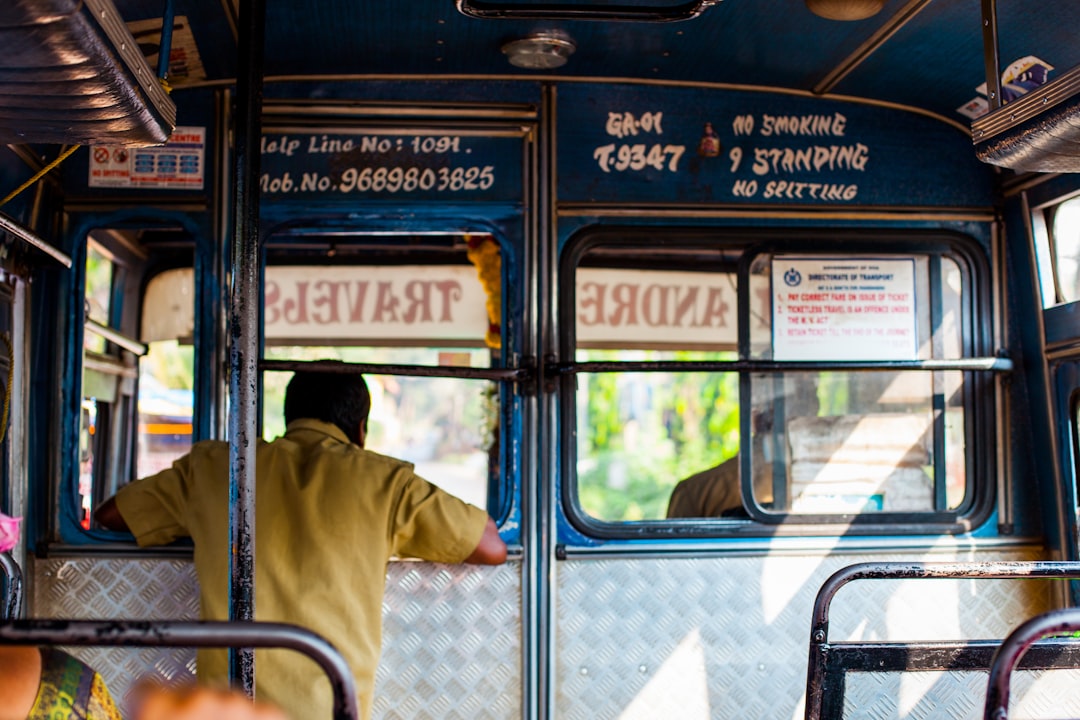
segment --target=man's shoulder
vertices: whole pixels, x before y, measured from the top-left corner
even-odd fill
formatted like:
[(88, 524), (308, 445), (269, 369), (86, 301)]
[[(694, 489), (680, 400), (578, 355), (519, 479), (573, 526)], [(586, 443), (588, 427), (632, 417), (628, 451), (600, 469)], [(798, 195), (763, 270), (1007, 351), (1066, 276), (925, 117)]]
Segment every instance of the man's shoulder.
[(227, 460), (230, 450), (230, 442), (222, 440), (209, 439), (194, 442), (188, 454), (194, 457), (211, 457), (224, 456)]
[(390, 456), (381, 454), (361, 447), (355, 444), (349, 443), (326, 449), (340, 454), (345, 461), (369, 468), (373, 471), (382, 471), (388, 474), (404, 471), (412, 473), (414, 469), (413, 463)]
[(739, 476), (739, 459), (737, 455), (715, 466), (709, 468), (699, 472), (684, 479), (680, 484), (695, 485), (706, 485), (721, 481), (738, 480)]

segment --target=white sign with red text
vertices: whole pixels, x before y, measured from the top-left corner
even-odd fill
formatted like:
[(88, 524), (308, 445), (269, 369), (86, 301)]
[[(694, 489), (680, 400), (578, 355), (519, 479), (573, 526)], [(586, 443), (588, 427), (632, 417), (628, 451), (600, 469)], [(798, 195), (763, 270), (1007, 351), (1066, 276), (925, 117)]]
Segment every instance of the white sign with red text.
[(915, 360), (918, 352), (915, 299), (915, 259), (801, 257), (776, 255), (772, 265), (773, 337), (773, 359), (818, 361), (841, 360)]
[(150, 147), (92, 146), (90, 152), (88, 183), (90, 187), (113, 187), (128, 188), (201, 190), (204, 185), (205, 143), (205, 127), (176, 127), (166, 145)]

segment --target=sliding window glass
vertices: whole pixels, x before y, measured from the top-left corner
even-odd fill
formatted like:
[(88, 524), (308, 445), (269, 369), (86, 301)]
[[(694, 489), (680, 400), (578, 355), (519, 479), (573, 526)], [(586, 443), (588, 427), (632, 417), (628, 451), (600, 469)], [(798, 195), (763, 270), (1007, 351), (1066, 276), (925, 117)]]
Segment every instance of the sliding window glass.
[[(272, 361), (331, 360), (385, 366), (420, 366), (444, 368), (447, 376), (423, 377), (389, 371), (364, 374), (372, 398), (365, 448), (411, 462), (420, 476), (475, 505), (487, 508), (490, 489), (498, 484), (502, 465), (500, 384), (488, 380), (465, 377), (469, 370), (489, 369), (500, 364), (500, 325), (501, 298), (498, 247), (491, 236), (471, 236), (468, 254), (460, 238), (461, 252), (450, 250), (438, 255), (438, 264), (423, 256), (395, 264), (329, 263), (290, 264), (288, 255), (265, 268), (265, 359)], [(284, 396), (292, 371), (270, 371), (263, 374), (263, 436), (269, 440), (285, 433)]]
[(564, 361), (563, 375), (572, 377), (573, 406), (565, 397), (563, 418), (572, 426), (573, 463), (564, 466), (572, 481), (568, 506), (584, 528), (618, 533), (618, 523), (641, 532), (670, 526), (695, 528), (705, 520), (717, 532), (749, 524), (906, 523), (946, 524), (959, 531), (961, 517), (976, 508), (977, 484), (969, 453), (973, 437), (987, 427), (975, 411), (989, 407), (990, 373), (968, 372), (961, 361), (986, 350), (971, 321), (978, 282), (971, 253), (953, 252), (950, 243), (921, 241), (845, 244), (843, 252), (828, 250), (828, 241), (768, 243), (747, 238), (691, 236), (680, 243), (661, 237), (646, 241), (635, 230), (624, 241), (606, 231), (584, 238), (563, 263), (573, 281), (573, 305), (563, 313), (573, 360)]

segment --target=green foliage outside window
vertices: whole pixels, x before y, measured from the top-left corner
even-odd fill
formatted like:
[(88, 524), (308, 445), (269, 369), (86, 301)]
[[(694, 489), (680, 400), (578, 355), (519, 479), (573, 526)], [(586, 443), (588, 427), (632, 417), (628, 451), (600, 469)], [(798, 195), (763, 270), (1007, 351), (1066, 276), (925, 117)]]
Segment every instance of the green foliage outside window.
[[(581, 506), (589, 515), (605, 521), (627, 521), (664, 518), (672, 489), (681, 479), (714, 466), (735, 455), (739, 448), (738, 374), (732, 373), (683, 372), (679, 373), (603, 373), (578, 375), (578, 490)], [(650, 360), (734, 360), (734, 354), (713, 352), (609, 351), (579, 351), (579, 361)]]

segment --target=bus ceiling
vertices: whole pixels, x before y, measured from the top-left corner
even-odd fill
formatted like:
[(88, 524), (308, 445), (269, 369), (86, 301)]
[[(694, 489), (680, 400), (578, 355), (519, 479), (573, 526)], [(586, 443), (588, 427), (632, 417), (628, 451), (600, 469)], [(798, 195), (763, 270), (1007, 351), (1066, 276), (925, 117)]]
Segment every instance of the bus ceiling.
[[(764, 88), (897, 104), (971, 130), (977, 155), (986, 162), (1021, 171), (1072, 171), (1080, 167), (1072, 138), (1080, 79), (1070, 69), (1080, 60), (1068, 29), (1072, 15), (1067, 0), (1047, 0), (1036, 18), (1018, 2), (945, 3), (926, 0), (803, 0), (778, 13), (779, 3), (711, 0), (538, 1), (534, 0), (420, 0), (406, 5), (324, 0), (315, 14), (304, 4), (266, 2), (264, 73), (270, 89), (276, 78), (310, 78), (315, 81), (368, 76), (536, 79), (625, 78)], [(86, 143), (144, 145), (165, 143), (176, 123), (176, 107), (157, 76), (167, 70), (175, 87), (235, 82), (237, 0), (174, 0), (148, 3), (138, 0), (12, 0), (0, 9), (0, 139), (8, 143)], [(192, 68), (173, 67), (173, 58), (155, 73), (141, 52), (158, 53), (170, 43), (165, 28), (180, 28), (176, 48)], [(175, 3), (175, 22), (162, 22), (161, 14)], [(1002, 30), (1000, 57), (996, 30)], [(769, 52), (782, 42), (783, 53)]]

